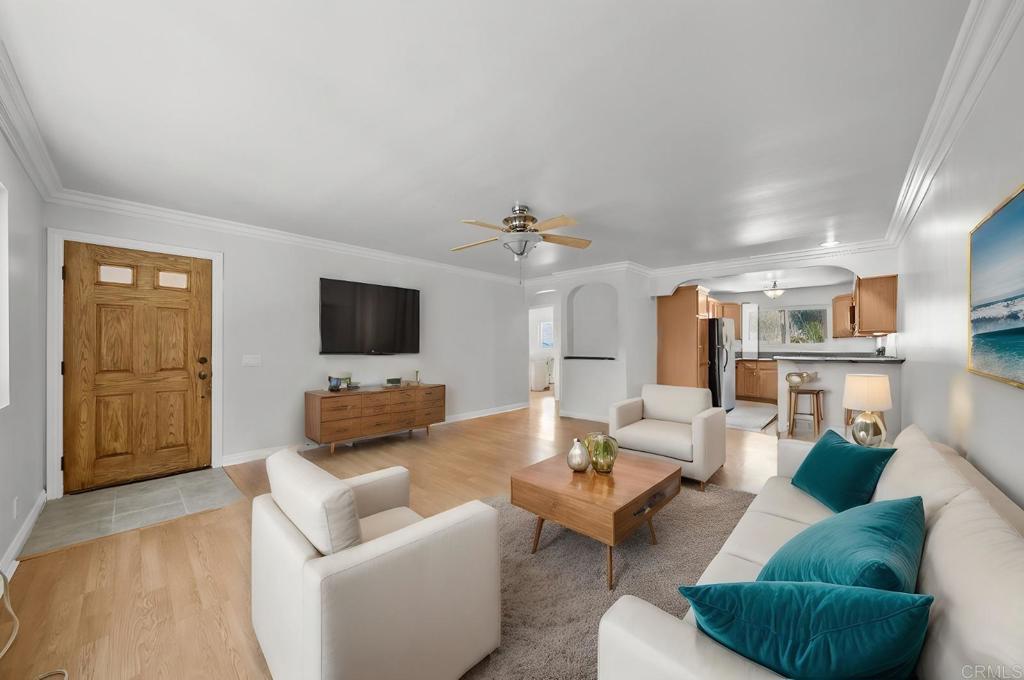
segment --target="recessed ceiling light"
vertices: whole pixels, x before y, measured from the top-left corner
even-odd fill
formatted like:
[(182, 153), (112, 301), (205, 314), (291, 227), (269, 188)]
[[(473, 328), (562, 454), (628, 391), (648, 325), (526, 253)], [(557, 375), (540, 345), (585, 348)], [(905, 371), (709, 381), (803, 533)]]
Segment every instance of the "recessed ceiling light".
[(535, 294), (542, 294), (556, 292), (556, 289), (544, 289), (546, 290), (541, 290), (536, 292)]
[(834, 239), (830, 239), (818, 244), (822, 247), (827, 248), (832, 248), (837, 246), (841, 244), (841, 242)]

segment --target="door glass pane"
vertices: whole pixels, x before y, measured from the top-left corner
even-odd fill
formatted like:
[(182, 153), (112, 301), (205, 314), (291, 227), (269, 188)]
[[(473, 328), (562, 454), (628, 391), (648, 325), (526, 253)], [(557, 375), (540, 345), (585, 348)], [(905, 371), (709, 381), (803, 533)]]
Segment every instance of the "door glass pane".
[(188, 274), (181, 272), (160, 271), (158, 274), (158, 286), (165, 288), (188, 289)]
[(100, 264), (98, 276), (101, 283), (106, 283), (126, 285), (133, 285), (134, 269), (131, 267)]

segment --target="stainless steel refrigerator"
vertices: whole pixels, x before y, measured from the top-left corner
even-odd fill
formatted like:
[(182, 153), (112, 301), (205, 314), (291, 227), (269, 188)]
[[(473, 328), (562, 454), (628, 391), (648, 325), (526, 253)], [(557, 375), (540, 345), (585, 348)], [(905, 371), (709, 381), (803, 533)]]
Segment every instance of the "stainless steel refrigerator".
[(712, 393), (713, 407), (723, 407), (727, 412), (735, 408), (736, 383), (736, 347), (735, 324), (732, 319), (708, 319), (709, 372), (708, 386)]

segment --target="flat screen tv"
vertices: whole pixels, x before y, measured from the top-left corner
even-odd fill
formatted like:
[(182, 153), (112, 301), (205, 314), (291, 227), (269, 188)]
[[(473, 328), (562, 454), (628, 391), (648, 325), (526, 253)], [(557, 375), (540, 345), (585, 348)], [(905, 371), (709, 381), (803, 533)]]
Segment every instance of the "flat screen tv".
[(320, 316), (321, 354), (392, 354), (419, 353), (419, 290), (320, 278)]

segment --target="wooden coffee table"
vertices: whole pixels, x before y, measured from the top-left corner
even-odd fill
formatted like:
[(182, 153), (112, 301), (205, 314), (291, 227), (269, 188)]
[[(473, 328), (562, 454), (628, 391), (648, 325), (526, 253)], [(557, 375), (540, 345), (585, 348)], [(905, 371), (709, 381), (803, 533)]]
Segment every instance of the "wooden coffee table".
[(657, 541), (652, 519), (655, 514), (681, 491), (681, 473), (679, 465), (633, 454), (620, 453), (611, 474), (599, 474), (590, 469), (585, 473), (576, 473), (567, 467), (564, 455), (557, 455), (515, 472), (511, 478), (511, 503), (537, 515), (531, 554), (536, 552), (544, 521), (549, 520), (605, 544), (607, 548), (608, 589), (613, 589), (613, 547), (624, 540), (644, 523), (649, 527), (652, 545)]

